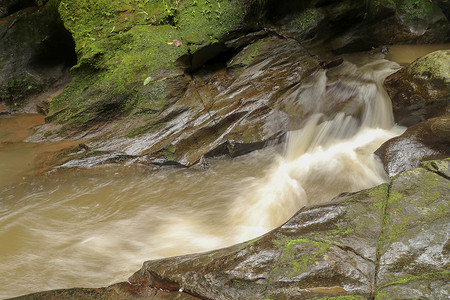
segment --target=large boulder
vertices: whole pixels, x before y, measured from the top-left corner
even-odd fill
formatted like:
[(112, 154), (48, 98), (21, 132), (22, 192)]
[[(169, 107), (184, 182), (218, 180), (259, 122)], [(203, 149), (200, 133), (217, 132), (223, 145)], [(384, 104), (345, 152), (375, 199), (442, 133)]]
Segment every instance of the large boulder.
[(377, 275), (377, 288), (376, 299), (406, 299), (411, 298), (434, 299), (446, 299), (450, 297), (450, 289), (448, 285), (450, 278), (449, 268), (450, 264), (449, 250), (450, 242), (448, 234), (450, 229), (449, 218), (449, 191), (450, 159), (442, 161), (429, 161), (423, 164), (422, 167), (405, 172), (393, 178), (389, 191), (389, 198), (385, 207), (385, 220), (382, 234), (379, 240), (379, 267)]
[(392, 101), (394, 116), (396, 122), (404, 126), (410, 126), (403, 134), (384, 143), (376, 152), (383, 162), (386, 172), (391, 176), (415, 167), (423, 160), (446, 158), (450, 156), (450, 54), (450, 50), (441, 50), (429, 54), (415, 61), (387, 78), (385, 84)]
[(269, 22), (273, 29), (286, 36), (301, 40), (325, 41), (325, 46), (337, 53), (341, 53), (355, 51), (368, 50), (375, 46), (390, 44), (435, 43), (442, 43), (449, 40), (450, 28), (449, 22), (442, 10), (446, 8), (446, 4), (432, 1), (418, 1), (412, 0), (392, 1), (388, 0), (366, 1), (272, 1), (264, 1), (263, 15)]
[(257, 239), (230, 247), (206, 253), (189, 255), (145, 262), (142, 269), (129, 278), (128, 282), (99, 289), (76, 289), (44, 292), (17, 298), (38, 300), (63, 298), (72, 299), (88, 297), (95, 299), (273, 299), (329, 299), (334, 296), (340, 299), (407, 299), (415, 297), (430, 299), (447, 299), (450, 294), (448, 286), (450, 260), (448, 254), (449, 206), (449, 188), (450, 160), (425, 162), (421, 167), (396, 175), (390, 184), (385, 184), (356, 193), (340, 195), (329, 203), (303, 208), (282, 226)]
[(418, 59), (406, 67), (388, 77), (385, 81), (386, 89), (392, 100), (395, 121), (402, 126), (410, 126), (418, 123), (422, 121), (442, 114), (449, 110), (450, 100), (450, 50), (436, 51)]

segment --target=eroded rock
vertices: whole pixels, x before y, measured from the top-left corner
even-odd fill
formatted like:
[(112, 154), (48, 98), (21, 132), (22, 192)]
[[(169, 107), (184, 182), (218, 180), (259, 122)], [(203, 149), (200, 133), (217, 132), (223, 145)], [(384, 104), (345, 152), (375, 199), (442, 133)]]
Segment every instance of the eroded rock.
[(404, 126), (411, 126), (400, 136), (392, 139), (383, 144), (376, 152), (383, 162), (386, 172), (391, 176), (418, 166), (421, 161), (446, 158), (450, 155), (450, 76), (450, 50), (439, 50), (418, 59), (406, 67), (388, 77), (385, 82), (387, 90), (392, 100), (395, 121)]
[[(402, 173), (393, 178), (389, 192), (389, 199), (386, 206), (385, 224), (380, 242), (380, 254), (379, 271), (377, 275), (377, 299), (403, 299), (413, 297), (433, 299), (444, 299), (449, 297), (450, 290), (447, 284), (450, 278), (449, 270), (450, 262), (449, 250), (450, 244), (448, 233), (450, 229), (449, 220), (450, 212), (449, 208), (450, 192), (448, 177), (419, 168)], [(439, 161), (439, 168), (435, 162), (428, 162), (444, 173), (449, 171), (450, 160)]]

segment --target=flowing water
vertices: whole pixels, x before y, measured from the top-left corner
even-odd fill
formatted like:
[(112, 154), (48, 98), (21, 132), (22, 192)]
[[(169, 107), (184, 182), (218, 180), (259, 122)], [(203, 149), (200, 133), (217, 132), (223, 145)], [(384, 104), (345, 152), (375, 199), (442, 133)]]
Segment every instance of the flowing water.
[(290, 132), (286, 145), (270, 147), (236, 159), (217, 159), (210, 161), (210, 169), (198, 170), (169, 168), (152, 170), (137, 166), (105, 167), (90, 169), (60, 169), (31, 178), (27, 175), (33, 167), (33, 155), (41, 155), (49, 150), (18, 142), (23, 136), (12, 139), (7, 137), (13, 122), (19, 122), (26, 132), (29, 128), (20, 116), (0, 119), (0, 160), (2, 164), (0, 191), (0, 298), (8, 297), (42, 290), (80, 286), (87, 287), (98, 287), (125, 280), (146, 260), (214, 249), (250, 239), (281, 225), (303, 206), (328, 201), (341, 192), (356, 191), (379, 184), (387, 180), (381, 164), (372, 153), (386, 140), (403, 132), (393, 122), (390, 101), (382, 86), (384, 78), (398, 68), (397, 64), (378, 58), (348, 57), (348, 61), (330, 72), (351, 87), (353, 93), (352, 106), (358, 105), (353, 113), (335, 113), (329, 116), (322, 114), (321, 104), (334, 95), (327, 87), (329, 75), (323, 70), (314, 75), (314, 83), (302, 91), (297, 97), (318, 101), (317, 112), (304, 122), (302, 129)]

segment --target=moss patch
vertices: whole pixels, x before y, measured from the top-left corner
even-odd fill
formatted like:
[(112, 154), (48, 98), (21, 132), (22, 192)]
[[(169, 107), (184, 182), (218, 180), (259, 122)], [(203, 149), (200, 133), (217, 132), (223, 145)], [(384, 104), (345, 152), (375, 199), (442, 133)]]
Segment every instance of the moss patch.
[[(59, 11), (66, 27), (72, 34), (76, 43), (76, 50), (78, 57), (78, 63), (72, 70), (73, 80), (68, 89), (51, 101), (48, 120), (77, 126), (91, 123), (96, 120), (104, 120), (106, 114), (113, 116), (135, 112), (155, 113), (163, 106), (166, 95), (163, 83), (152, 82), (147, 78), (156, 78), (160, 74), (167, 74), (176, 69), (175, 61), (183, 55), (190, 53), (221, 38), (238, 25), (244, 18), (246, 4), (236, 0), (198, 0), (194, 1), (156, 0), (152, 1), (144, 0), (83, 0), (67, 1), (63, 0), (59, 6)], [(87, 119), (81, 116), (87, 113), (91, 113)]]
[(443, 80), (447, 83), (450, 83), (450, 50), (439, 50), (431, 53), (425, 56), (420, 58), (407, 67), (407, 72), (414, 76), (424, 76)]
[(303, 238), (295, 239), (290, 239), (289, 238), (279, 241), (274, 241), (274, 244), (278, 247), (282, 249), (282, 256), (279, 264), (289, 266), (288, 276), (294, 276), (304, 272), (309, 269), (309, 266), (320, 260), (327, 260), (326, 253), (331, 244), (320, 242), (318, 242)]

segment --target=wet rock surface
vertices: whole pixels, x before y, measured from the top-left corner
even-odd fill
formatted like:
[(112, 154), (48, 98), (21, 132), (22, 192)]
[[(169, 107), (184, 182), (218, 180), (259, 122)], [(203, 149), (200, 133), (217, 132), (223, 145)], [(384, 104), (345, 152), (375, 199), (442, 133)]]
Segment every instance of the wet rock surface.
[(391, 176), (418, 166), (420, 161), (445, 158), (450, 156), (450, 80), (450, 50), (441, 50), (429, 54), (417, 60), (406, 67), (388, 77), (385, 82), (386, 87), (393, 103), (394, 119), (401, 125), (410, 127), (400, 136), (392, 139), (383, 144), (376, 152), (383, 162), (387, 173)]
[(383, 144), (375, 153), (383, 160), (385, 169), (389, 176), (393, 176), (401, 172), (417, 167), (421, 161), (446, 158), (450, 156), (450, 113), (445, 115), (424, 121), (409, 128), (400, 136), (392, 139)]
[[(423, 1), (417, 6), (411, 0), (395, 4), (388, 1), (359, 2), (349, 1), (281, 1), (222, 2), (217, 8), (208, 1), (196, 4), (205, 8), (201, 11), (185, 2), (178, 6), (159, 3), (141, 3), (136, 7), (115, 1), (91, 6), (82, 1), (72, 1), (58, 5), (58, 12), (74, 39), (78, 63), (71, 72), (74, 79), (65, 91), (41, 110), (49, 113), (46, 120), (47, 124), (33, 141), (56, 140), (66, 138), (97, 138), (86, 143), (96, 153), (117, 153), (128, 160), (140, 157), (140, 162), (146, 164), (164, 164), (188, 166), (205, 163), (204, 157), (220, 155), (238, 156), (260, 148), (269, 143), (283, 140), (289, 123), (298, 125), (311, 111), (306, 103), (292, 105), (290, 97), (299, 90), (299, 84), (308, 85), (306, 78), (322, 67), (331, 68), (342, 64), (342, 58), (333, 54), (359, 50), (368, 50), (373, 46), (390, 43), (443, 42), (448, 38), (449, 23), (436, 3)], [(346, 111), (351, 108), (344, 98), (342, 103), (330, 104), (330, 109)], [(346, 89), (345, 85), (337, 81), (331, 89)], [(58, 1), (49, 1), (45, 7), (50, 7)], [(21, 84), (18, 90), (27, 91)], [(26, 82), (26, 88), (35, 86)]]
[(450, 261), (449, 250), (450, 243), (448, 234), (449, 230), (449, 189), (448, 176), (450, 160), (436, 162), (426, 162), (423, 166), (428, 169), (418, 168), (400, 174), (393, 178), (389, 192), (389, 199), (386, 205), (386, 219), (380, 241), (379, 255), (380, 253), (379, 271), (377, 275), (377, 299), (404, 299), (412, 296), (433, 299), (444, 299), (449, 297), (450, 291), (448, 286)]
[(441, 115), (449, 111), (450, 101), (450, 50), (441, 50), (429, 54), (417, 60), (401, 70), (393, 74), (386, 79), (385, 84), (387, 90), (393, 102), (393, 109), (395, 121), (400, 125), (405, 126), (411, 126), (427, 119)]
[(430, 299), (443, 299), (448, 297), (449, 263), (448, 247), (449, 187), (450, 159), (438, 161), (429, 161), (414, 169), (395, 176), (390, 183), (352, 194), (343, 194), (326, 204), (303, 208), (282, 226), (257, 239), (227, 248), (209, 252), (145, 262), (142, 269), (129, 278), (129, 283), (123, 283), (100, 289), (77, 289), (45, 292), (17, 298), (22, 299), (55, 299), (60, 295), (69, 295), (69, 300), (95, 293), (92, 299), (102, 299), (107, 296), (112, 299), (149, 297), (147, 299), (197, 299), (312, 299), (345, 296), (351, 299), (402, 299), (419, 296)]
[[(125, 127), (117, 127), (117, 130), (127, 130), (124, 138), (104, 142), (104, 137), (90, 142), (90, 147), (100, 151), (121, 151), (127, 155), (142, 156), (140, 162), (153, 163), (168, 163), (173, 162), (188, 166), (198, 163), (205, 157), (227, 154), (233, 157), (261, 148), (268, 142), (280, 140), (289, 128), (290, 119), (294, 117), (294, 112), (284, 109), (288, 101), (296, 101), (282, 96), (290, 89), (297, 88), (305, 82), (308, 76), (320, 69), (316, 61), (309, 56), (295, 41), (281, 39), (277, 37), (270, 37), (259, 41), (252, 49), (245, 49), (228, 61), (229, 68), (212, 72), (201, 70), (189, 77), (185, 74), (160, 82), (150, 83), (156, 86), (162, 84), (172, 92), (164, 110), (159, 113), (153, 114), (139, 127), (131, 130)], [(311, 112), (305, 111), (305, 116), (311, 113)], [(177, 86), (177, 90), (170, 88)], [(111, 135), (117, 135), (117, 131)]]
[[(67, 68), (76, 63), (76, 56), (73, 50), (74, 44), (72, 38), (65, 28), (58, 14), (56, 3), (50, 3), (43, 7), (30, 7), (0, 19), (0, 101), (5, 103), (16, 109), (24, 109), (27, 97), (36, 96), (53, 88), (57, 88), (56, 84), (67, 83), (71, 79)], [(40, 110), (34, 107), (28, 110), (35, 111)], [(42, 106), (41, 102), (36, 104)], [(41, 110), (45, 111), (45, 106)]]

